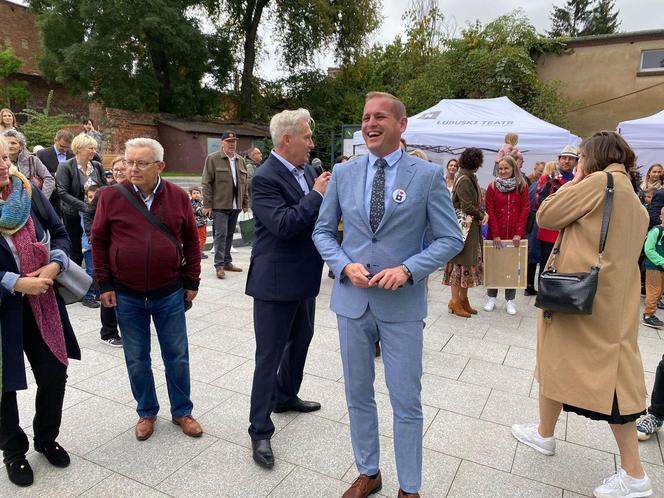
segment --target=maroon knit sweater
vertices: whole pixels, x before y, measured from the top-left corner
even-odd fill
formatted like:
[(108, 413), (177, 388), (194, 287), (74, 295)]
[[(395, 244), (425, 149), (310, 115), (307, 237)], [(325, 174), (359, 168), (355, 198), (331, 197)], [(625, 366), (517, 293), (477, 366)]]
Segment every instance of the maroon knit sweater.
[[(126, 198), (115, 188), (106, 188), (100, 191), (97, 207), (91, 232), (91, 237), (95, 274), (102, 292), (117, 290), (137, 296), (155, 299), (166, 296), (179, 288), (197, 290), (199, 285), (201, 255), (197, 230), (190, 201), (184, 190), (162, 178), (150, 209), (151, 213), (170, 229), (182, 246), (182, 252), (161, 232), (150, 224)], [(123, 181), (123, 185), (142, 202), (130, 181)], [(185, 272), (181, 272), (181, 253), (186, 261)]]

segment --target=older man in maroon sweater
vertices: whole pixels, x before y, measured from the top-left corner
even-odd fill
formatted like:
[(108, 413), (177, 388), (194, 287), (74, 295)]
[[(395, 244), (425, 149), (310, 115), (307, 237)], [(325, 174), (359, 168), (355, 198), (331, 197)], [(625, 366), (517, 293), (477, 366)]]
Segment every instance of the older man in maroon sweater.
[(193, 407), (190, 397), (190, 381), (188, 347), (184, 302), (191, 302), (197, 295), (200, 272), (200, 251), (196, 225), (188, 196), (181, 188), (161, 178), (160, 173), (164, 170), (163, 148), (156, 140), (139, 138), (126, 142), (125, 162), (129, 179), (115, 186), (101, 190), (91, 234), (94, 266), (101, 290), (102, 305), (115, 308), (123, 339), (125, 359), (139, 419), (136, 425), (136, 438), (141, 441), (151, 437), (159, 408), (150, 359), (150, 320), (154, 320), (165, 369), (172, 419), (189, 436), (198, 437), (203, 433), (200, 425), (191, 415)]

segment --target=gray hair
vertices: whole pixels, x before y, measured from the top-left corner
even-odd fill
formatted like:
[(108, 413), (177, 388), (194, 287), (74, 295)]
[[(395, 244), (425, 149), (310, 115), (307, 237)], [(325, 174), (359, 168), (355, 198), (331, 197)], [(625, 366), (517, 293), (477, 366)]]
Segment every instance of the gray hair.
[(270, 130), (271, 138), (275, 148), (279, 148), (282, 144), (283, 135), (288, 134), (293, 134), (299, 131), (302, 121), (308, 124), (313, 128), (314, 121), (311, 116), (309, 110), (302, 108), (295, 110), (285, 110), (273, 116), (270, 122)]
[(26, 137), (20, 132), (14, 129), (10, 129), (5, 131), (4, 131), (2, 135), (6, 138), (14, 138), (18, 141), (22, 148), (26, 148)]
[(156, 140), (149, 138), (141, 138), (129, 139), (125, 144), (125, 156), (126, 158), (126, 153), (129, 148), (144, 147), (150, 148), (152, 151), (153, 160), (159, 162), (163, 161), (164, 153), (164, 149), (162, 145)]

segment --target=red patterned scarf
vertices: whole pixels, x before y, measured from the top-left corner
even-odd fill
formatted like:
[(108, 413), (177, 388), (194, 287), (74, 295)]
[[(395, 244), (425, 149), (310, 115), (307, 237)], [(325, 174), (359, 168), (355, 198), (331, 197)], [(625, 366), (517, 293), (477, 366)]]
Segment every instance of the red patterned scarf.
[[(44, 294), (26, 296), (30, 305), (34, 318), (44, 341), (56, 358), (64, 365), (68, 366), (68, 360), (62, 324), (56, 299), (54, 287), (50, 286)], [(21, 268), (21, 274), (24, 276), (35, 271), (49, 263), (49, 255), (47, 247), (36, 239), (35, 227), (31, 217), (28, 217), (24, 225), (12, 235), (12, 241), (18, 254)], [(12, 190), (16, 187), (31, 189), (27, 181), (19, 186), (14, 184)]]

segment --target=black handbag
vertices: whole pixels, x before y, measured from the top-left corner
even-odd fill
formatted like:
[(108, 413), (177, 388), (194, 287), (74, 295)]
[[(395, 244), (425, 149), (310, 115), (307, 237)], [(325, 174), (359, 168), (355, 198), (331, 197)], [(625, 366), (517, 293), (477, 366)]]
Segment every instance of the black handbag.
[(564, 228), (561, 233), (554, 248), (551, 263), (540, 275), (538, 280), (539, 286), (535, 306), (548, 313), (555, 312), (586, 315), (592, 314), (593, 303), (597, 288), (599, 272), (601, 268), (612, 210), (614, 187), (613, 176), (606, 171), (607, 182), (605, 203), (600, 235), (598, 264), (592, 267), (588, 273), (560, 273), (556, 271), (555, 262), (561, 246), (564, 233)]

